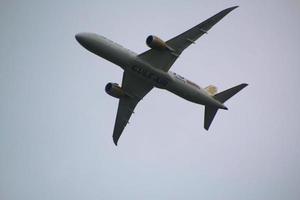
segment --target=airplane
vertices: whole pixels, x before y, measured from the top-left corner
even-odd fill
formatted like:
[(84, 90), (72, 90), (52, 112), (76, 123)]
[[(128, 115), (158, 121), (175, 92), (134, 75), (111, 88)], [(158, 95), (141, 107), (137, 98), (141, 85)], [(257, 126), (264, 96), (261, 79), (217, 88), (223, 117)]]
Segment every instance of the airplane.
[(205, 34), (219, 21), (238, 6), (234, 6), (223, 10), (203, 22), (165, 42), (157, 36), (151, 35), (146, 38), (146, 43), (150, 49), (141, 54), (137, 54), (102, 36), (92, 33), (83, 32), (75, 35), (76, 40), (85, 48), (89, 51), (121, 67), (124, 70), (121, 87), (116, 83), (108, 83), (105, 87), (106, 93), (114, 97), (119, 99), (118, 108), (114, 127), (113, 136), (114, 145), (117, 145), (118, 141), (136, 106), (142, 98), (155, 87), (166, 90), (193, 103), (205, 105), (204, 128), (208, 130), (218, 110), (221, 109), (228, 110), (224, 103), (226, 101), (249, 84), (243, 83), (217, 94), (217, 88), (211, 85), (205, 88), (202, 88), (193, 82), (169, 70), (176, 60), (187, 47), (194, 43), (200, 37)]

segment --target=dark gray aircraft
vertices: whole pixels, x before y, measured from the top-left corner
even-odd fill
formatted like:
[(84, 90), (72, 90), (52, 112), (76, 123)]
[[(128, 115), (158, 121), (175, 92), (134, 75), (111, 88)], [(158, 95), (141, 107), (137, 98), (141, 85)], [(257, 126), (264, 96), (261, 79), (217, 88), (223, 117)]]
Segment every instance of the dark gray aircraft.
[(227, 108), (223, 103), (248, 85), (244, 83), (217, 94), (216, 86), (209, 86), (203, 89), (193, 82), (169, 70), (173, 64), (183, 51), (205, 33), (230, 12), (239, 6), (235, 6), (226, 9), (220, 12), (192, 28), (173, 38), (165, 42), (158, 37), (151, 35), (146, 39), (146, 43), (151, 49), (139, 55), (104, 37), (93, 33), (80, 33), (75, 36), (77, 41), (84, 47), (91, 52), (119, 66), (124, 70), (122, 84), (121, 88), (117, 83), (108, 83), (104, 90), (110, 95), (119, 99), (119, 104), (113, 134), (113, 140), (116, 145), (136, 106), (141, 99), (154, 87), (167, 90), (187, 100), (197, 104), (201, 104), (205, 106), (205, 112), (204, 127), (207, 131), (218, 110), (223, 109), (227, 110)]

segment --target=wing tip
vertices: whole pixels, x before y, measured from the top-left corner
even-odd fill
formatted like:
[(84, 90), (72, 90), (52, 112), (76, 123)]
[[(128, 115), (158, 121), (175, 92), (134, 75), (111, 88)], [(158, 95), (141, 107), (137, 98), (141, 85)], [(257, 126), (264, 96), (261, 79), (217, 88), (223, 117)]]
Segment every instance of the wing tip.
[(250, 84), (246, 83), (242, 83), (241, 85), (244, 87), (248, 86)]
[(240, 6), (234, 6), (230, 7), (222, 11), (225, 12), (227, 14), (233, 10), (239, 7)]
[(113, 141), (116, 147), (117, 145), (118, 147), (118, 139), (120, 138), (113, 137)]
[(233, 6), (226, 9), (230, 10), (233, 10), (239, 7), (237, 4), (236, 6)]
[(238, 86), (242, 89), (241, 90), (248, 86), (250, 84), (244, 83), (243, 83)]

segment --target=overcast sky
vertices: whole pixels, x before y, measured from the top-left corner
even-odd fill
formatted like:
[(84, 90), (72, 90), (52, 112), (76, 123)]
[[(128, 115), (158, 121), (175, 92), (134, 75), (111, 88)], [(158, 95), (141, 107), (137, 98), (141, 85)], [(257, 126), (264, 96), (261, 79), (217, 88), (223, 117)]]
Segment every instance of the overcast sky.
[[(246, 200), (265, 200), (300, 199), (300, 107), (299, 103), (300, 47), (300, 0), (283, 0), (223, 1), (219, 0), (171, 1), (144, 0), (134, 1), (97, 0), (91, 1), (29, 1), (2, 0), (0, 10), (0, 200), (30, 200), (129, 199), (163, 200), (167, 199)], [(138, 105), (134, 114), (120, 139), (118, 147), (113, 144), (112, 134), (118, 101), (105, 93), (104, 88), (108, 82), (121, 82), (123, 69), (87, 51), (78, 44), (74, 37), (77, 32), (96, 32), (138, 53), (148, 50), (144, 42), (148, 35), (153, 34), (167, 40), (208, 18), (220, 11), (235, 4), (240, 6), (221, 21), (183, 53), (171, 69), (204, 87), (212, 84), (223, 90), (244, 82), (249, 83), (248, 87), (227, 102), (228, 111), (220, 110), (208, 132), (203, 128), (204, 107), (184, 100), (164, 90), (154, 89)]]

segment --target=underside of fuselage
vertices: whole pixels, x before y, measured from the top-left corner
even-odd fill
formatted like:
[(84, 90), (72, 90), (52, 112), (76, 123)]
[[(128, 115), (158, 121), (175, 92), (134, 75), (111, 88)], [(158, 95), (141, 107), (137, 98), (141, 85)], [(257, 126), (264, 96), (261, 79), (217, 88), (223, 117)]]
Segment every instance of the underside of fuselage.
[(76, 38), (82, 46), (84, 46), (86, 49), (99, 56), (114, 63), (132, 74), (141, 78), (141, 80), (145, 81), (153, 86), (161, 89), (165, 89), (176, 95), (194, 103), (212, 106), (224, 109), (227, 109), (224, 105), (216, 100), (208, 93), (197, 85), (181, 76), (175, 73), (171, 72), (166, 72), (156, 68), (153, 66), (137, 57), (135, 53), (132, 52), (118, 44), (109, 40), (102, 36), (96, 34), (90, 33), (83, 33), (76, 35)]

